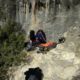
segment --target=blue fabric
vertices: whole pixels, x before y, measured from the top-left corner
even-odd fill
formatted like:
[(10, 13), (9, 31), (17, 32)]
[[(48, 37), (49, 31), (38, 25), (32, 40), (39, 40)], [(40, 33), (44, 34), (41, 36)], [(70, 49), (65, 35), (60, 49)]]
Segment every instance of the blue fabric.
[(42, 43), (46, 42), (46, 41), (43, 34), (40, 32), (36, 34), (36, 38)]

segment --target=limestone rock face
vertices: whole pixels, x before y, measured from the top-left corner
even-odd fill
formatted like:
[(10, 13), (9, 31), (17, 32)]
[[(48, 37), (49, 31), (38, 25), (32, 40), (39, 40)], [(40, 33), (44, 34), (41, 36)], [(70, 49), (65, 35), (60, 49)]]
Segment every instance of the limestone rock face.
[(50, 39), (52, 41), (56, 41), (60, 38), (58, 37), (62, 37), (65, 31), (66, 32), (71, 26), (75, 27), (73, 26), (79, 26), (80, 18), (80, 8), (79, 10), (80, 5), (79, 4), (80, 0), (36, 0), (38, 1), (34, 0), (33, 1), (35, 1), (35, 5), (34, 8), (30, 7), (34, 4), (33, 3), (32, 0), (24, 0), (24, 2), (21, 0), (16, 2), (18, 3), (18, 4), (16, 12), (17, 13), (16, 16), (16, 21), (22, 24), (22, 25), (25, 30), (27, 35), (27, 32), (31, 29), (33, 29), (37, 31), (37, 30), (41, 28), (41, 29), (45, 30), (46, 34), (48, 38), (48, 40)]
[[(14, 1), (8, 0), (9, 1), (5, 0), (4, 2), (1, 0), (0, 1), (0, 3), (3, 3), (0, 5), (1, 9), (4, 5), (4, 9), (3, 7), (2, 12), (3, 12), (5, 16), (3, 18), (5, 19), (0, 20), (0, 24), (2, 25), (2, 23), (6, 22), (8, 18), (9, 19), (16, 20), (18, 22), (22, 25), (26, 32), (26, 34), (28, 30), (29, 32), (29, 30), (34, 28), (36, 31), (36, 29), (38, 30), (40, 28), (44, 29), (46, 33), (49, 36), (47, 37), (52, 39), (50, 40), (56, 40), (61, 36), (62, 36), (63, 33), (67, 31), (67, 29), (71, 26), (79, 25), (80, 17), (79, 19), (80, 15), (80, 8), (79, 10), (80, 5), (79, 7), (80, 0), (15, 0)], [(33, 5), (33, 2), (35, 1), (35, 3), (34, 10), (31, 10), (34, 8), (31, 8), (31, 5)], [(35, 15), (34, 13), (35, 11)]]
[(25, 80), (24, 72), (27, 71), (28, 71), (29, 68), (33, 68), (40, 67), (41, 71), (42, 69), (43, 75), (44, 75), (43, 80), (79, 80), (80, 78), (79, 76), (80, 72), (80, 51), (79, 53), (80, 47), (80, 38), (79, 36), (80, 32), (80, 28), (78, 27), (72, 27), (65, 33), (67, 33), (66, 36), (66, 41), (64, 43), (60, 44), (58, 44), (56, 48), (51, 50), (48, 52), (46, 53), (48, 54), (37, 54), (34, 50), (31, 55), (33, 58), (32, 62), (29, 63), (31, 64), (27, 64), (22, 67), (18, 66), (20, 67), (16, 68), (18, 69), (14, 71), (13, 76), (14, 77), (10, 77), (10, 80)]
[[(60, 37), (65, 37), (66, 39), (65, 43), (61, 44), (60, 44), (54, 49), (50, 51), (46, 54), (37, 54), (34, 50), (31, 55), (32, 59), (30, 63), (26, 65), (20, 66), (13, 72), (12, 76), (10, 76), (10, 80), (25, 80), (25, 77), (24, 72), (28, 70), (30, 68), (40, 67), (40, 68), (43, 72), (44, 76), (43, 80), (72, 80), (72, 77), (79, 74), (77, 73), (80, 73), (80, 26), (80, 0), (4, 0), (0, 0), (0, 14), (3, 14), (6, 15), (2, 17), (2, 15), (0, 17), (0, 25), (1, 25), (9, 19), (14, 20), (22, 25), (22, 28), (26, 31), (26, 35), (29, 30), (34, 29), (36, 32), (38, 29), (42, 29), (45, 31), (47, 38), (48, 41), (55, 41), (57, 42)], [(77, 80), (75, 79), (73, 79), (73, 80)], [(79, 78), (78, 80), (80, 80)]]

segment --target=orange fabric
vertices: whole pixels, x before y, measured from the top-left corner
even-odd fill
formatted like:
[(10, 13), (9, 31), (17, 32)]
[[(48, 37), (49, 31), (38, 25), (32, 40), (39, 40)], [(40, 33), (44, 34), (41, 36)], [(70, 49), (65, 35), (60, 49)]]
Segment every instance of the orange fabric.
[(53, 42), (48, 42), (44, 44), (40, 44), (40, 46), (46, 47), (55, 45), (57, 43)]

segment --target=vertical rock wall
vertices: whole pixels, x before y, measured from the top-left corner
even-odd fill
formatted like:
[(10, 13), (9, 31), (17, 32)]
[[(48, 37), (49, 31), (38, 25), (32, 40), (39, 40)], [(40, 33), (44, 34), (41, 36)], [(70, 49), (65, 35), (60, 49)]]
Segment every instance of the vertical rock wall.
[(63, 33), (71, 26), (79, 25), (80, 17), (80, 11), (79, 6), (80, 0), (14, 0), (16, 1), (7, 0), (9, 1), (5, 0), (4, 3), (6, 7), (5, 6), (4, 12), (6, 15), (6, 17), (4, 18), (9, 19), (15, 20), (16, 18), (16, 21), (20, 23), (23, 27), (25, 30), (27, 35), (27, 32), (31, 29), (37, 30), (41, 28), (46, 32), (48, 38), (52, 40), (57, 40), (60, 35), (61, 37)]

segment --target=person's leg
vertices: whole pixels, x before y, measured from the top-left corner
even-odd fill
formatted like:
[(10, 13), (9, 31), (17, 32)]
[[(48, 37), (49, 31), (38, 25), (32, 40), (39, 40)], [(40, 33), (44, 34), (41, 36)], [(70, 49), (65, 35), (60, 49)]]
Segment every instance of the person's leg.
[(27, 45), (27, 49), (26, 47), (27, 51), (30, 51), (32, 48), (32, 42), (30, 41)]

